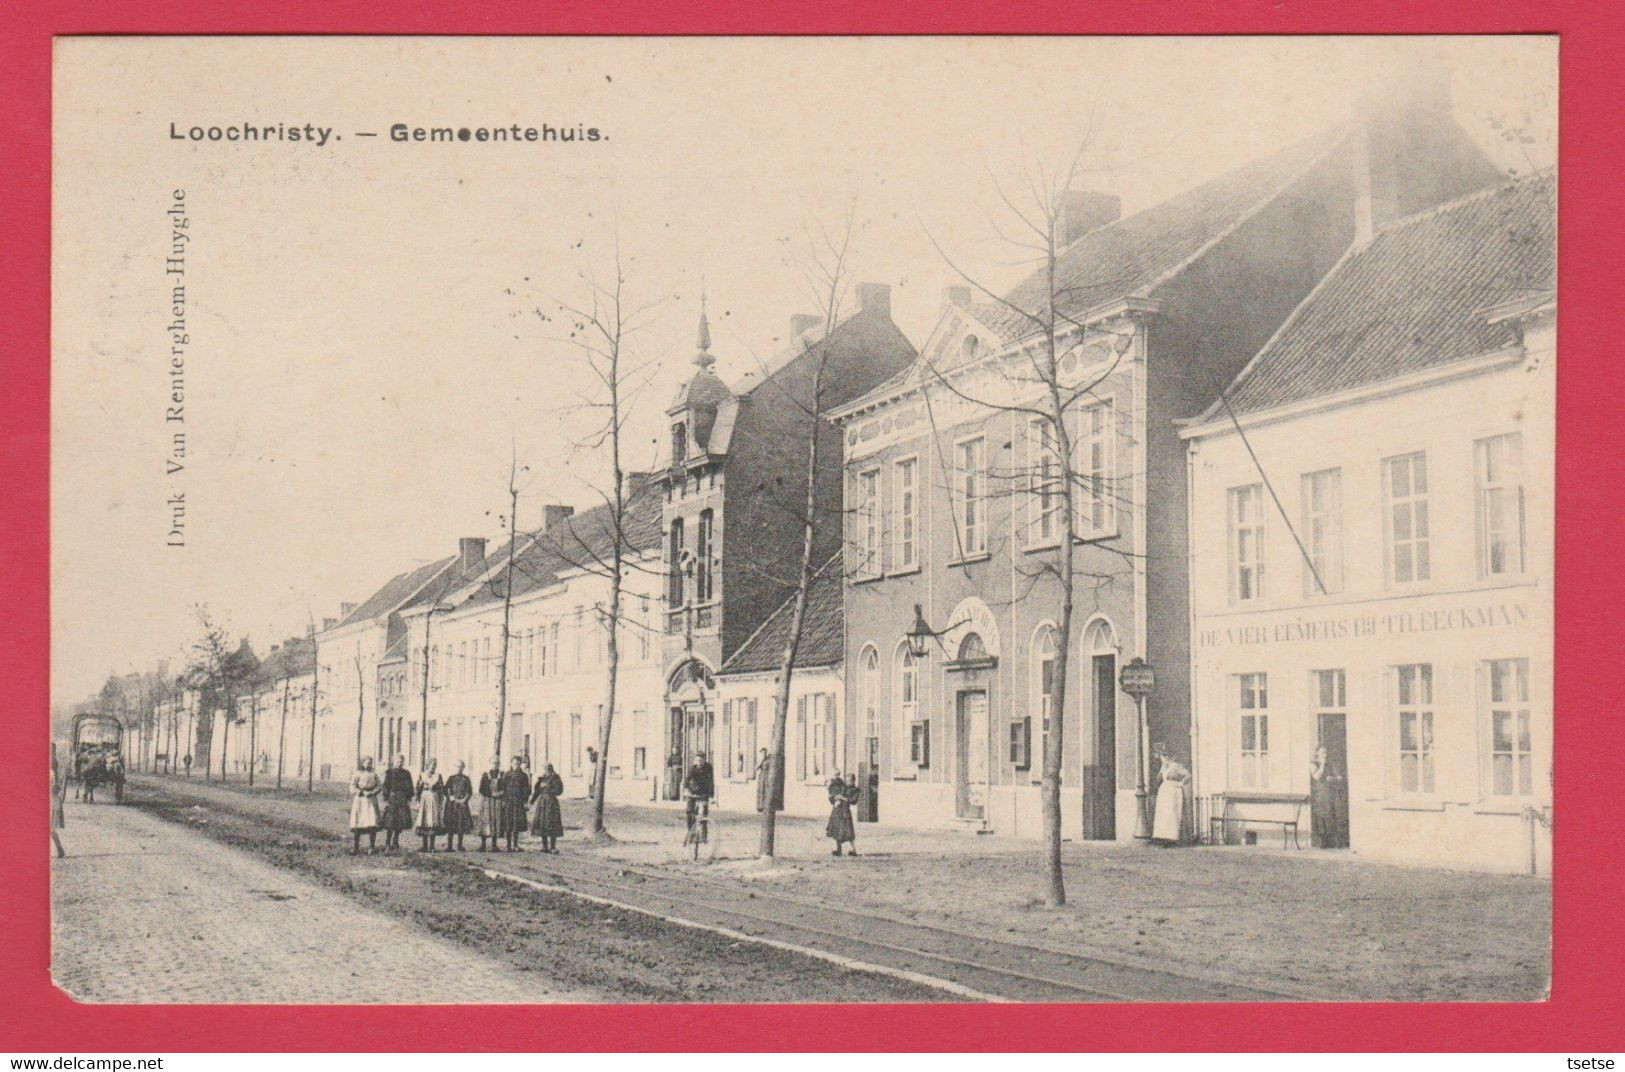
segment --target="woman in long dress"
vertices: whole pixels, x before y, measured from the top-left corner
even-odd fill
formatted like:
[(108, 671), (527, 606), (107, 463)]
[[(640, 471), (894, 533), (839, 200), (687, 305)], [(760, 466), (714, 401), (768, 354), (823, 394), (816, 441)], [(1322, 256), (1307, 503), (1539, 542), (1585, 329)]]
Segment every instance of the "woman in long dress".
[(552, 764), (546, 764), (544, 771), (536, 780), (530, 802), (533, 806), (530, 823), (530, 833), (542, 839), (542, 852), (558, 854), (557, 841), (563, 832), (562, 816), (559, 799), (564, 789), (562, 778), (557, 774)]
[(843, 843), (850, 845), (849, 855), (856, 856), (855, 841), (855, 826), (852, 813), (852, 804), (859, 798), (856, 785), (849, 786), (837, 772), (827, 785), (828, 798), (832, 808), (826, 827), (826, 836), (836, 841), (832, 855), (840, 856)]
[(411, 804), (415, 791), (414, 781), (405, 767), (405, 755), (397, 755), (394, 764), (384, 773), (382, 787), (383, 810), (380, 825), (386, 832), (386, 851), (400, 849), (400, 833), (412, 826)]
[(436, 840), (444, 825), (445, 797), (444, 781), (438, 772), (436, 759), (429, 759), (416, 784), (416, 794), (418, 802), (416, 829), (420, 839), (420, 850), (434, 853)]
[(463, 851), (463, 837), (475, 828), (470, 803), (473, 793), (473, 784), (464, 771), (465, 765), (462, 761), (457, 761), (455, 773), (445, 780), (445, 808), (441, 823), (448, 839), (447, 851), (452, 851), (454, 838), (457, 851)]
[(1157, 753), (1159, 761), (1159, 784), (1155, 800), (1152, 841), (1166, 845), (1178, 844), (1183, 841), (1186, 787), (1190, 778), (1189, 770), (1159, 748)]
[(479, 797), (478, 811), (476, 817), (477, 832), (480, 838), (480, 851), (487, 851), (487, 843), (493, 851), (498, 847), (498, 839), (501, 835), (501, 772), (499, 759), (493, 757), (490, 769), (482, 774), (478, 787)]
[(373, 762), (370, 757), (362, 757), (350, 783), (352, 795), (349, 824), (353, 836), (352, 855), (358, 854), (361, 835), (365, 832), (369, 841), (369, 853), (376, 851), (376, 834), (381, 821), (378, 797), (382, 787), (382, 781), (373, 769)]

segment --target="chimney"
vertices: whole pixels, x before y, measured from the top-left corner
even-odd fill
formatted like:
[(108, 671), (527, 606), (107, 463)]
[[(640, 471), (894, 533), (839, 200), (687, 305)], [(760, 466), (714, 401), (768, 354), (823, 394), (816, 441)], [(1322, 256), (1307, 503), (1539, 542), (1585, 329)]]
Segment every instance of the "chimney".
[(1121, 205), (1120, 197), (1100, 192), (1068, 190), (1063, 196), (1059, 224), (1059, 237), (1061, 246), (1069, 245), (1084, 234), (1116, 221), (1120, 217)]
[(339, 613), (340, 620), (347, 618), (356, 610), (358, 604), (351, 602), (341, 602)]
[(789, 325), (792, 338), (798, 337), (807, 331), (820, 325), (823, 321), (823, 317), (813, 314), (793, 314)]
[(943, 300), (945, 305), (964, 308), (970, 305), (972, 297), (972, 291), (969, 286), (956, 285), (943, 288)]
[(890, 286), (886, 284), (868, 283), (859, 283), (856, 287), (856, 293), (861, 311), (890, 317)]
[(544, 506), (543, 532), (552, 533), (561, 526), (566, 520), (574, 515), (574, 507), (560, 504), (549, 504)]
[(280, 644), (272, 644), (270, 647), (270, 652), (273, 654), (280, 650)]
[(1374, 232), (1370, 138), (1369, 123), (1361, 123), (1354, 136), (1351, 155), (1352, 177), (1354, 192), (1354, 230), (1353, 241), (1355, 245), (1363, 245), (1372, 239)]
[(628, 471), (623, 473), (623, 497), (629, 498), (642, 490), (652, 474), (645, 471)]
[(486, 539), (477, 537), (460, 538), (457, 566), (460, 573), (466, 573), (475, 569), (484, 559), (486, 551)]
[(324, 617), (322, 627), (323, 630), (329, 630), (335, 627), (337, 623), (337, 619), (330, 617)]

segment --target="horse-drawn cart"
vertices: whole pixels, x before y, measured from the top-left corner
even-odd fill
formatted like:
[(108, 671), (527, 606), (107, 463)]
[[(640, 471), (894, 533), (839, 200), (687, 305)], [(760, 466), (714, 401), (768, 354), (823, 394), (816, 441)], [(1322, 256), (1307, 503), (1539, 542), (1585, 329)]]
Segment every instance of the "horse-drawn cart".
[(79, 715), (74, 719), (71, 762), (72, 778), (76, 786), (76, 798), (94, 804), (96, 789), (106, 786), (113, 790), (116, 802), (123, 803), (125, 772), (123, 752), (124, 726), (116, 716), (87, 712)]

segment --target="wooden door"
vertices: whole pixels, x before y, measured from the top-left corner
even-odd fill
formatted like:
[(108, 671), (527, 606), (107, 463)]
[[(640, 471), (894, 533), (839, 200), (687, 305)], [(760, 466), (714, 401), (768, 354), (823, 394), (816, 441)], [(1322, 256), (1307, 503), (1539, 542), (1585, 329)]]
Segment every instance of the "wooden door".
[(1083, 768), (1084, 838), (1092, 840), (1116, 840), (1115, 802), (1116, 798), (1116, 657), (1110, 654), (1092, 656), (1091, 707), (1093, 716), (1092, 737), (1093, 763)]

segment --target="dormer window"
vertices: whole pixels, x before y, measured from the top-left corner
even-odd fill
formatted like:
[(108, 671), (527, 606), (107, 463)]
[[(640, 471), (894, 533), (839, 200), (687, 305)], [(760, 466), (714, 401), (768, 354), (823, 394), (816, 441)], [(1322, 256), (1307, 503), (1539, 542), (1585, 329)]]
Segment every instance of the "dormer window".
[(672, 458), (673, 464), (680, 464), (686, 460), (687, 452), (687, 432), (686, 423), (678, 422), (672, 427)]
[(962, 355), (965, 360), (969, 360), (974, 358), (978, 355), (980, 348), (980, 342), (978, 337), (974, 335), (967, 335), (964, 339), (962, 345)]

